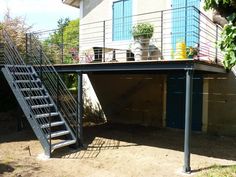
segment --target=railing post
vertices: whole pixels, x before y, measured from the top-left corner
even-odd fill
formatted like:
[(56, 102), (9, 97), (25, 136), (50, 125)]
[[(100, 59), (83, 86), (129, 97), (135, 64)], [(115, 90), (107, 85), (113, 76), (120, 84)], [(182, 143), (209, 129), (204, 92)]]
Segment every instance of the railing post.
[(64, 33), (63, 35), (64, 31), (64, 28), (62, 28), (61, 35), (61, 59), (62, 65), (64, 62)]
[(42, 50), (42, 46), (40, 46), (40, 79), (43, 83), (42, 67), (43, 63)]
[(30, 32), (29, 36), (29, 40), (28, 38), (29, 42), (29, 56), (28, 54), (29, 58), (29, 61), (28, 61), (30, 64), (32, 57), (32, 35)]
[(202, 15), (200, 10), (194, 6), (194, 7), (198, 14), (197, 13), (198, 17), (198, 21), (199, 19), (198, 24), (198, 37), (197, 46), (198, 50), (197, 59), (199, 60), (200, 59), (200, 55), (198, 55), (202, 52), (200, 51), (201, 45), (200, 39), (201, 37), (201, 32), (200, 34), (201, 30), (201, 23), (200, 18), (201, 20), (201, 15)]
[[(161, 57), (163, 55), (163, 11), (161, 11)], [(161, 59), (162, 59), (163, 58), (161, 58)]]
[(103, 21), (103, 62), (105, 62), (105, 34), (106, 36), (105, 32), (106, 33), (105, 29), (106, 27), (106, 23), (107, 22)]
[(57, 102), (56, 102), (58, 110), (60, 110), (60, 98), (59, 95), (60, 97), (59, 92), (59, 88), (60, 90), (59, 85), (60, 87), (59, 83), (60, 85), (59, 81), (59, 77), (57, 74), (56, 78), (57, 76), (57, 91), (56, 89), (57, 95)]
[(26, 33), (25, 36), (25, 53), (26, 51), (25, 58), (26, 56), (25, 60), (27, 64), (28, 62), (28, 33)]
[(216, 34), (215, 41), (216, 45), (215, 50), (215, 63), (218, 63), (218, 44), (217, 46), (218, 40), (219, 27), (216, 23)]
[(77, 108), (76, 125), (76, 145), (77, 147), (80, 146), (78, 145), (83, 146), (83, 119), (82, 121), (83, 117), (83, 75), (81, 71), (77, 73), (78, 81), (78, 86), (77, 90), (78, 88), (77, 99)]
[(52, 141), (51, 132), (52, 134), (51, 120), (52, 116), (51, 118), (51, 108), (49, 108), (49, 157), (51, 158), (52, 149), (51, 144), (52, 146)]
[(188, 24), (187, 21), (188, 19), (187, 14), (188, 16), (187, 11), (188, 9), (187, 4), (187, 0), (185, 0), (185, 33), (184, 40), (186, 47), (187, 45), (187, 28), (188, 30), (187, 26)]

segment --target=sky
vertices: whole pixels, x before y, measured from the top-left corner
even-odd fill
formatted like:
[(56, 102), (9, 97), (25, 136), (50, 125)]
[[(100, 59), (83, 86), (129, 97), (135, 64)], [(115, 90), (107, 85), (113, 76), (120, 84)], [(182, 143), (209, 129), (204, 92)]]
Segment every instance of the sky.
[(67, 5), (62, 3), (62, 0), (0, 0), (0, 21), (2, 21), (4, 15), (8, 8), (9, 10), (10, 8), (10, 13), (12, 17), (19, 16), (23, 17), (26, 19), (26, 23), (29, 25), (33, 25), (33, 31), (44, 30), (48, 30), (57, 28), (57, 22), (60, 18), (64, 18), (68, 17), (72, 20), (78, 18), (79, 18), (79, 9)]

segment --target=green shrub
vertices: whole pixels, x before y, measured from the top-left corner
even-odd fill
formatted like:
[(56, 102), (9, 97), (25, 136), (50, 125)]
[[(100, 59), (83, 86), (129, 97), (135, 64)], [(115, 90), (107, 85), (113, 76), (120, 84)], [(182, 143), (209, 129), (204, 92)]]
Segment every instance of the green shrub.
[(133, 27), (132, 34), (135, 39), (138, 38), (142, 37), (145, 38), (151, 38), (153, 35), (154, 29), (153, 25), (152, 25), (149, 23), (139, 23), (134, 26)]

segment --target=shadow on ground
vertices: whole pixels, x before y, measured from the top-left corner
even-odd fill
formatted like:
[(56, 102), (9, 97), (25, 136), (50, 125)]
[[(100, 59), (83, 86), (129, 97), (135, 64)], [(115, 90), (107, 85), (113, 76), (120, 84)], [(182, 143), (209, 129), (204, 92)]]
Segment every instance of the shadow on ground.
[[(72, 158), (76, 159), (87, 158), (96, 158), (100, 153), (102, 151), (113, 149), (124, 148), (128, 146), (136, 146), (143, 145), (156, 147), (170, 149), (179, 151), (183, 151), (184, 137), (184, 130), (176, 130), (164, 128), (163, 129), (151, 127), (145, 127), (137, 125), (113, 124), (102, 124), (100, 125), (92, 126), (84, 128), (84, 147), (77, 150), (73, 149), (68, 151), (68, 149), (60, 150), (54, 153), (54, 157), (63, 158)], [(236, 154), (235, 150), (236, 142), (236, 137), (228, 137), (208, 135), (201, 133), (192, 133), (191, 152), (194, 154), (211, 157), (230, 160), (236, 160)], [(16, 123), (15, 121), (14, 127), (7, 132), (0, 132), (0, 143), (20, 141), (24, 141), (35, 140), (36, 138), (31, 128), (28, 126), (21, 131), (17, 131)], [(0, 129), (6, 125), (0, 124)], [(122, 144), (119, 142), (127, 142), (126, 144)]]
[(13, 172), (15, 170), (12, 166), (8, 164), (4, 164), (0, 163), (0, 176), (6, 172), (7, 173)]
[[(113, 149), (124, 148), (128, 146), (138, 146), (143, 145), (169, 149), (180, 151), (183, 151), (184, 137), (184, 130), (161, 129), (150, 127), (146, 127), (135, 125), (113, 124), (104, 124), (99, 126), (87, 127), (84, 128), (84, 147), (80, 149), (76, 150), (72, 150), (68, 152), (58, 151), (54, 157), (59, 158), (73, 158), (71, 159), (95, 158), (99, 155), (101, 151), (109, 150)], [(236, 137), (224, 137), (208, 135), (200, 133), (193, 132), (192, 135), (191, 149), (191, 153), (204, 156), (211, 157), (236, 161), (236, 154), (235, 150), (236, 142)], [(122, 142), (128, 142), (124, 146)]]

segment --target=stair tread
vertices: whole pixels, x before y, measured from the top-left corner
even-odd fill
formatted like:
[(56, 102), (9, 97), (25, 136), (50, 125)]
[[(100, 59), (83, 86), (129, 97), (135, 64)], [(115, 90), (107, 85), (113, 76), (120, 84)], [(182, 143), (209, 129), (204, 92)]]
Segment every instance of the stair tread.
[(41, 99), (48, 98), (50, 97), (46, 95), (44, 96), (37, 96), (25, 97), (26, 100), (31, 99)]
[(53, 150), (63, 147), (77, 143), (76, 142), (76, 140), (66, 140), (53, 144), (52, 145), (52, 150)]
[[(51, 133), (51, 138), (59, 137), (65, 135), (69, 134), (71, 132), (68, 130), (60, 130), (62, 131), (58, 131)], [(48, 140), (50, 137), (50, 135), (47, 135)]]
[(51, 113), (39, 114), (34, 117), (36, 118), (40, 118), (52, 116), (56, 116), (60, 114), (57, 112), (53, 112)]
[(12, 66), (12, 68), (31, 68), (31, 66), (29, 65), (16, 65)]
[(32, 83), (40, 82), (40, 80), (38, 79), (36, 80), (17, 80), (14, 82), (19, 83), (27, 83), (34, 82)]
[[(51, 123), (51, 127), (53, 127), (65, 124), (64, 121), (55, 121), (57, 122), (53, 122)], [(48, 128), (50, 126), (49, 123), (48, 123), (41, 125), (41, 128)]]
[(30, 91), (31, 90), (32, 91), (43, 90), (45, 89), (38, 87), (40, 88), (35, 87), (33, 88), (20, 88), (21, 91)]
[(43, 104), (39, 105), (34, 105), (30, 107), (33, 109), (42, 108), (51, 107), (54, 105), (52, 104)]
[[(44, 84), (38, 76), (38, 72), (35, 70), (40, 69), (37, 64), (34, 69), (33, 62), (30, 66), (25, 64), (22, 57), (18, 54), (17, 49), (5, 30), (3, 30), (4, 37), (4, 42), (10, 45), (9, 52), (13, 53), (15, 52), (18, 56), (10, 58), (11, 62), (6, 61), (6, 63), (2, 69), (2, 71), (15, 96), (25, 115), (30, 122), (30, 124), (42, 145), (47, 154), (50, 148), (45, 147), (45, 137), (48, 136), (48, 127), (56, 127), (52, 129), (55, 132), (50, 132), (50, 137), (54, 137), (61, 136), (69, 134), (68, 139), (66, 140), (57, 140), (53, 139), (53, 144), (50, 145), (52, 151), (56, 149), (71, 145), (76, 143), (77, 141), (71, 128), (67, 121), (57, 109), (53, 99), (53, 92), (48, 92)], [(45, 75), (46, 79), (48, 79), (51, 86), (57, 89), (51, 82), (55, 77), (51, 77), (50, 73), (53, 72), (57, 75), (53, 65), (50, 65), (50, 60), (46, 57), (46, 62), (49, 62), (49, 65), (45, 67), (43, 72), (50, 75)], [(37, 108), (45, 107), (48, 106), (55, 106), (48, 111), (44, 109), (40, 110), (41, 109), (37, 110)], [(37, 54), (37, 51), (32, 51), (35, 52), (35, 58), (31, 59), (37, 61), (41, 58)], [(33, 38), (32, 39), (34, 44), (34, 41), (38, 46), (38, 40)], [(6, 56), (1, 51), (0, 56)], [(61, 91), (67, 94), (67, 89)], [(36, 110), (31, 110), (28, 108), (36, 108)], [(37, 119), (36, 121), (34, 120), (31, 124), (31, 119)], [(39, 127), (43, 131), (37, 131)], [(66, 108), (64, 109), (70, 110), (70, 107)], [(53, 122), (48, 123), (49, 120)], [(71, 99), (74, 98), (70, 95)], [(16, 62), (19, 65), (15, 65)], [(33, 101), (30, 99), (34, 99)], [(1, 64), (1, 57), (0, 62)]]
[(31, 75), (35, 75), (37, 73), (33, 72), (11, 72), (13, 76), (14, 75), (26, 75), (30, 76)]

